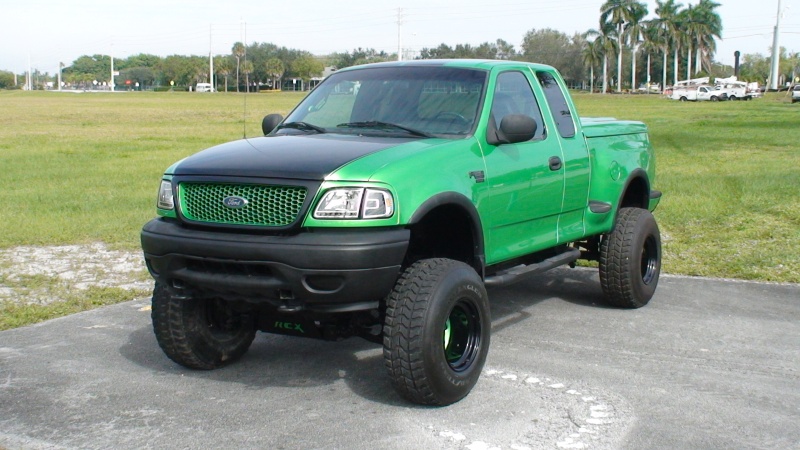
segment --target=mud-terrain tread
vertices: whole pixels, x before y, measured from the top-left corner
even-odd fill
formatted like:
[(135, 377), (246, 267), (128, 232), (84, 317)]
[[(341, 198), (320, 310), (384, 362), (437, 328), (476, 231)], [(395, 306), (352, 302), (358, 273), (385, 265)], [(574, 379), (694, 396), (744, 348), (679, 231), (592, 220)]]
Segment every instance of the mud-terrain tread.
[[(384, 328), (384, 362), (394, 387), (400, 395), (413, 402), (425, 405), (443, 405), (453, 403), (453, 400), (443, 400), (436, 392), (424, 366), (425, 350), (429, 351), (422, 336), (430, 310), (434, 305), (433, 296), (441, 280), (447, 272), (461, 266), (474, 273), (474, 270), (462, 262), (441, 258), (435, 258), (416, 262), (404, 271), (388, 298)], [(481, 345), (489, 346), (488, 334)], [(476, 283), (481, 284), (478, 275), (474, 274)], [(482, 325), (489, 328), (489, 322)], [(485, 322), (489, 321), (489, 317), (484, 317)], [(485, 360), (485, 350), (482, 354)], [(482, 366), (483, 360), (478, 363)]]
[[(427, 306), (419, 302), (404, 301), (410, 296), (417, 297), (431, 294), (439, 273), (443, 272), (448, 261), (436, 259), (416, 263), (404, 272), (387, 301), (386, 320), (384, 330), (384, 360), (395, 389), (404, 397), (421, 404), (435, 404), (436, 399), (424, 375), (422, 364), (422, 340), (414, 340), (414, 337), (421, 335)], [(396, 351), (397, 355), (392, 355), (390, 351)]]
[[(641, 252), (641, 247), (637, 244), (638, 234), (652, 227), (656, 236), (658, 236), (658, 228), (652, 215), (648, 210), (639, 208), (622, 208), (619, 212), (613, 231), (603, 239), (600, 249), (600, 282), (607, 302), (614, 306), (625, 308), (640, 308), (648, 303), (658, 281), (657, 277), (643, 295), (642, 291), (643, 283), (640, 278), (637, 279), (638, 266), (631, 269), (630, 264), (631, 255), (637, 252)], [(658, 240), (660, 249), (660, 237)]]
[(215, 341), (213, 337), (199, 329), (200, 324), (195, 323), (199, 317), (197, 310), (200, 306), (201, 301), (193, 300), (181, 300), (173, 298), (165, 287), (157, 282), (153, 292), (151, 316), (154, 331), (158, 344), (167, 356), (175, 362), (188, 368), (202, 370), (209, 370), (221, 367), (237, 360), (247, 351), (255, 336), (255, 327), (250, 327), (246, 330), (240, 330), (236, 339), (231, 342), (223, 342)]

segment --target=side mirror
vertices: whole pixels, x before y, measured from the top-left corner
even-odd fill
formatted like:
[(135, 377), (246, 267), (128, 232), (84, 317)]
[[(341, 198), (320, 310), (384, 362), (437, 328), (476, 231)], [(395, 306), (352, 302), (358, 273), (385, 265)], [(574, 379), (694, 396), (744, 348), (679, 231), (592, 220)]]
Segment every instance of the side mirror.
[(269, 134), (283, 121), (283, 117), (279, 114), (269, 114), (263, 118), (262, 123), (262, 130), (265, 136)]
[(507, 143), (515, 143), (527, 141), (534, 137), (537, 129), (536, 121), (533, 118), (526, 115), (518, 114), (511, 114), (506, 116), (502, 119), (499, 132), (506, 138)]
[(487, 136), (487, 142), (492, 145), (497, 145), (524, 142), (529, 140), (534, 137), (537, 129), (537, 123), (532, 117), (521, 114), (508, 114), (502, 120), (499, 127), (494, 132), (490, 131)]

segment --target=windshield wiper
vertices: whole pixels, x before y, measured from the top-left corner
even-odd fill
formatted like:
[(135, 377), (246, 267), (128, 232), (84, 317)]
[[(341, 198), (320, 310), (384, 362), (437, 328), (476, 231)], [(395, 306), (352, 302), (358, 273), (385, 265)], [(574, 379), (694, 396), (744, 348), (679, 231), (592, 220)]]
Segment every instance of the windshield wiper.
[(299, 121), (295, 122), (287, 122), (280, 125), (278, 129), (288, 128), (292, 129), (296, 129), (304, 131), (314, 131), (318, 133), (324, 133), (327, 131), (323, 128), (306, 122)]
[(382, 129), (389, 128), (404, 131), (415, 136), (424, 137), (433, 137), (433, 135), (422, 131), (392, 123), (377, 121), (363, 121), (359, 122), (353, 122), (338, 124), (337, 127), (364, 128), (373, 128)]

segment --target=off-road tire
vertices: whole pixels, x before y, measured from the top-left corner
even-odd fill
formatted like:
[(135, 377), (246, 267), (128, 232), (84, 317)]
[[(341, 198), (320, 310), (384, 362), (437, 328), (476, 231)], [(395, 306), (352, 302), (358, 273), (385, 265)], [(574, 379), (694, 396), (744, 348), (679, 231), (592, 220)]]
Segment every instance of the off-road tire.
[(487, 356), (490, 338), (490, 314), (487, 295), (481, 279), (473, 268), (461, 262), (447, 259), (427, 259), (416, 262), (405, 270), (387, 300), (383, 342), (384, 361), (393, 385), (400, 395), (413, 402), (426, 405), (448, 405), (463, 399), (476, 384)]
[(151, 316), (154, 330), (159, 346), (170, 359), (183, 366), (194, 369), (209, 370), (224, 366), (240, 358), (248, 349), (254, 338), (256, 329), (253, 316), (233, 310), (228, 303), (222, 300), (202, 299), (178, 299), (173, 297), (167, 288), (160, 283), (156, 283), (153, 294)]
[(601, 286), (607, 302), (612, 305), (625, 308), (638, 308), (648, 304), (656, 289), (661, 267), (661, 246), (660, 233), (654, 217), (648, 210), (637, 208), (622, 208), (619, 212), (612, 232), (604, 236), (601, 242), (599, 267)]

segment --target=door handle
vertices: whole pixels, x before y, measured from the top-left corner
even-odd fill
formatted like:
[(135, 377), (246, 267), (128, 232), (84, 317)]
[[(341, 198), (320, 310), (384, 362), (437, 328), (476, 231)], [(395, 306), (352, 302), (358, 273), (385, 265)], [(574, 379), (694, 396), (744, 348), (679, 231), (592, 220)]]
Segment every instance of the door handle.
[(557, 156), (554, 156), (549, 158), (549, 166), (551, 171), (557, 171), (561, 169), (562, 167), (562, 162), (561, 158)]

